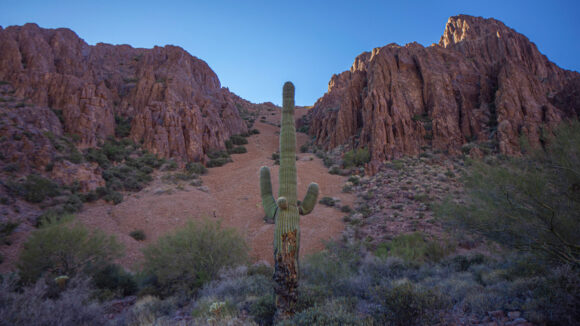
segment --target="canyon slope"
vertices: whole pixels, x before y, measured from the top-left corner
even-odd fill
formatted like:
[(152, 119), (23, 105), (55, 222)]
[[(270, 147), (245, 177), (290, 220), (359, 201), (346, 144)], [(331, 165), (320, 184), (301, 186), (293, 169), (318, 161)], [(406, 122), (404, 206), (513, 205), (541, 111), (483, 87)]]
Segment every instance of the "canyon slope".
[(525, 141), (533, 147), (540, 146), (550, 128), (565, 119), (579, 117), (580, 74), (560, 68), (546, 58), (529, 39), (495, 19), (459, 15), (449, 18), (439, 43), (427, 47), (414, 43), (403, 46), (392, 44), (363, 53), (356, 58), (350, 70), (331, 77), (327, 93), (315, 103), (314, 108), (308, 117), (311, 135), (317, 144), (329, 149), (341, 146), (348, 148), (369, 148), (372, 160), (369, 166), (371, 171), (382, 161), (408, 155), (416, 155), (426, 148), (451, 154), (471, 151), (478, 155), (490, 151), (513, 155), (520, 153), (521, 142)]
[[(129, 137), (150, 151), (163, 157), (171, 157), (180, 162), (195, 161), (205, 161), (208, 150), (224, 148), (224, 143), (231, 135), (247, 132), (247, 127), (239, 112), (252, 104), (221, 87), (218, 77), (204, 61), (192, 56), (180, 47), (168, 45), (151, 49), (134, 48), (127, 45), (112, 45), (100, 43), (93, 46), (89, 45), (69, 29), (43, 29), (34, 24), (27, 24), (23, 26), (0, 27), (0, 82), (11, 86), (10, 95), (26, 102), (26, 106), (46, 108), (34, 110), (38, 121), (49, 121), (44, 129), (57, 135), (65, 134), (74, 135), (78, 147), (91, 147), (110, 136), (115, 136), (115, 124), (121, 121), (130, 124)], [(37, 154), (26, 152), (19, 157)], [(62, 123), (58, 123), (58, 114)]]

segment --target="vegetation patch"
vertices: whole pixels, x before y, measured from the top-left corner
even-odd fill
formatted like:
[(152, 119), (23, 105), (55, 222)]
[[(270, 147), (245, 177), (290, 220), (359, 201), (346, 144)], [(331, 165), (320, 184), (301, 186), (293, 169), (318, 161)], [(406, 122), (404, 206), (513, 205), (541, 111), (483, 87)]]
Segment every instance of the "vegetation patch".
[(59, 220), (44, 220), (39, 229), (35, 230), (24, 245), (18, 264), (20, 278), (24, 283), (29, 284), (36, 282), (43, 274), (49, 281), (55, 277), (64, 275), (68, 277), (72, 277), (80, 273), (90, 274), (93, 269), (110, 263), (121, 254), (121, 247), (114, 237), (108, 236), (97, 230), (90, 231), (85, 227), (71, 221), (72, 217)]
[(219, 223), (205, 221), (191, 221), (172, 234), (161, 237), (157, 242), (144, 249), (145, 260), (144, 268), (147, 273), (155, 277), (156, 281), (153, 285), (159, 294), (168, 294), (178, 292), (193, 293), (199, 289), (207, 282), (217, 277), (219, 270), (225, 267), (239, 265), (247, 260), (248, 249), (244, 239), (233, 229), (222, 229)]
[(156, 169), (161, 167), (165, 161), (141, 148), (129, 139), (117, 140), (110, 137), (103, 145), (97, 148), (90, 148), (86, 150), (84, 155), (86, 160), (90, 162), (96, 162), (103, 170), (102, 174), (103, 178), (106, 182), (106, 188), (96, 191), (97, 195), (116, 204), (122, 202), (123, 198), (119, 191), (138, 191), (144, 188), (148, 183), (152, 181), (151, 173)]
[(363, 166), (370, 161), (370, 154), (368, 148), (360, 148), (358, 149), (349, 151), (344, 154), (343, 159), (343, 165), (346, 169), (354, 166), (359, 167)]

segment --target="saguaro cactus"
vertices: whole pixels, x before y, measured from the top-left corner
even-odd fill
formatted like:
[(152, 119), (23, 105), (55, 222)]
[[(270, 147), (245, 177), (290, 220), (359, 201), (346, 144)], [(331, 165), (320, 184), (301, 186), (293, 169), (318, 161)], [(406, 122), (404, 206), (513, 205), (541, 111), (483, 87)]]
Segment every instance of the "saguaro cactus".
[(269, 168), (264, 166), (260, 171), (260, 180), (262, 204), (268, 218), (273, 218), (275, 222), (274, 245), (274, 251), (275, 269), (274, 274), (277, 314), (276, 319), (284, 319), (294, 314), (297, 297), (297, 291), (299, 272), (299, 248), (300, 240), (299, 215), (309, 214), (314, 208), (318, 195), (319, 189), (317, 183), (311, 183), (308, 188), (306, 196), (300, 205), (297, 204), (297, 197), (296, 153), (296, 137), (294, 115), (294, 85), (290, 82), (285, 82), (283, 89), (283, 104), (280, 140), (279, 198), (275, 201), (272, 191)]

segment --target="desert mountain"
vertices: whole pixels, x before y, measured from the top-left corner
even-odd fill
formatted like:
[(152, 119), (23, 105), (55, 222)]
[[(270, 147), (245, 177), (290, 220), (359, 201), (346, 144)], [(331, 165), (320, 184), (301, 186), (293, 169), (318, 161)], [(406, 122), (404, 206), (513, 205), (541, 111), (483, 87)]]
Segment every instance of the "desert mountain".
[(404, 46), (392, 44), (363, 53), (356, 58), (350, 70), (333, 76), (329, 83), (328, 92), (317, 101), (310, 116), (310, 134), (316, 137), (317, 144), (329, 149), (342, 145), (369, 148), (374, 165), (382, 160), (418, 154), (424, 147), (456, 155), (466, 143), (472, 143), (463, 151), (497, 151), (504, 154), (516, 154), (520, 152), (520, 141), (525, 140), (533, 146), (540, 146), (547, 128), (569, 117), (577, 117), (580, 112), (579, 101), (580, 74), (560, 68), (546, 58), (529, 39), (495, 19), (459, 15), (449, 18), (439, 43), (426, 47), (413, 42)]
[[(240, 116), (240, 109), (252, 105), (221, 86), (217, 76), (204, 61), (192, 56), (179, 47), (169, 45), (150, 49), (133, 48), (127, 45), (113, 45), (100, 43), (94, 46), (89, 45), (69, 29), (43, 29), (34, 24), (27, 24), (23, 26), (0, 27), (0, 82), (11, 85), (11, 95), (34, 105), (51, 109), (36, 110), (38, 121), (53, 121), (48, 128), (56, 135), (65, 133), (77, 136), (80, 147), (91, 147), (107, 137), (115, 135), (115, 122), (123, 121), (130, 124), (129, 137), (154, 153), (164, 157), (172, 157), (180, 161), (201, 161), (210, 149), (223, 148), (224, 142), (232, 135), (246, 132), (248, 128)], [(58, 124), (56, 113), (61, 114), (62, 125)]]

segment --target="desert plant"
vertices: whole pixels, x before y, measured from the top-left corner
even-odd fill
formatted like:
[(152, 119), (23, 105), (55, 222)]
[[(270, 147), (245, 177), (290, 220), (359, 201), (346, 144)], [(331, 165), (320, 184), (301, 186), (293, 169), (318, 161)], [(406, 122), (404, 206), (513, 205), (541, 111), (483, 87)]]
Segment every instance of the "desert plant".
[(183, 227), (171, 234), (160, 237), (156, 243), (150, 245), (143, 250), (145, 256), (144, 271), (156, 277), (160, 288), (160, 294), (169, 294), (175, 292), (181, 292), (186, 295), (190, 295), (208, 281), (216, 277), (221, 268), (237, 265), (246, 262), (248, 249), (244, 239), (233, 229), (222, 229), (219, 222), (204, 221), (190, 221)]
[(122, 254), (122, 247), (114, 237), (105, 235), (101, 230), (90, 231), (85, 227), (73, 221), (71, 216), (62, 218), (58, 221), (45, 219), (38, 230), (34, 231), (24, 245), (18, 264), (21, 279), (25, 284), (34, 282), (45, 273), (50, 277), (65, 275), (71, 277), (81, 273), (90, 273), (90, 271), (110, 263)]
[(306, 196), (299, 206), (297, 202), (296, 151), (296, 136), (294, 114), (294, 85), (290, 82), (285, 82), (283, 89), (283, 100), (282, 123), (280, 139), (280, 159), (278, 200), (274, 200), (270, 178), (270, 169), (264, 166), (260, 170), (260, 184), (262, 203), (267, 217), (275, 220), (274, 252), (275, 269), (274, 273), (277, 313), (277, 319), (286, 319), (294, 314), (297, 300), (297, 292), (299, 273), (298, 264), (300, 237), (299, 224), (299, 215), (309, 214), (315, 206), (319, 191), (317, 183), (311, 183), (308, 188)]
[(343, 161), (344, 168), (348, 168), (354, 166), (362, 166), (370, 161), (370, 154), (368, 148), (361, 148), (349, 151), (344, 154)]
[(410, 261), (421, 262), (427, 261), (436, 262), (440, 260), (452, 251), (453, 247), (446, 243), (440, 243), (436, 241), (431, 241), (427, 240), (425, 235), (419, 232), (408, 234), (402, 234), (397, 236), (391, 241), (379, 244), (375, 252), (375, 255), (381, 257), (396, 256), (401, 258), (408, 262)]
[(242, 154), (247, 152), (247, 151), (246, 147), (242, 146), (237, 146), (228, 150), (228, 153), (231, 154)]
[(333, 198), (329, 197), (324, 197), (318, 202), (323, 205), (331, 207), (335, 205), (335, 200)]
[(530, 251), (554, 262), (569, 263), (578, 266), (580, 262), (580, 182), (580, 122), (565, 123), (554, 132), (554, 137), (547, 137), (545, 150), (541, 149), (534, 154), (520, 158), (501, 158), (489, 163), (473, 162), (465, 179), (465, 183), (468, 193), (466, 204), (458, 204), (448, 201), (439, 206), (437, 210), (438, 215), (444, 218), (454, 226), (461, 226), (489, 237), (505, 245), (524, 251)]
[(22, 197), (27, 201), (33, 203), (39, 203), (43, 201), (47, 198), (54, 197), (60, 195), (62, 190), (56, 183), (39, 175), (33, 174), (28, 175), (24, 181), (20, 182), (8, 182), (7, 185), (8, 189), (13, 193)]
[(146, 237), (145, 232), (141, 229), (136, 229), (138, 230), (131, 231), (129, 234), (132, 238), (138, 241), (142, 241), (146, 239)]
[(248, 144), (248, 140), (242, 135), (232, 135), (230, 138), (231, 143), (234, 145), (243, 145)]
[(388, 287), (380, 287), (376, 290), (377, 300), (380, 304), (375, 318), (382, 324), (389, 325), (423, 325), (436, 320), (434, 312), (445, 307), (448, 300), (446, 297), (436, 290), (430, 289), (425, 289), (416, 285), (409, 281), (405, 280), (396, 282)]
[(110, 264), (98, 269), (92, 276), (94, 286), (101, 290), (101, 297), (114, 296), (124, 297), (136, 293), (137, 289), (137, 284), (133, 276), (124, 270), (121, 266), (114, 264)]
[(201, 175), (207, 174), (207, 168), (200, 163), (196, 162), (190, 162), (186, 164), (185, 169), (190, 173)]
[(27, 325), (54, 325), (65, 326), (88, 325), (107, 325), (104, 309), (91, 298), (92, 291), (90, 280), (85, 278), (71, 278), (66, 287), (59, 295), (53, 295), (54, 284), (43, 279), (30, 286), (22, 288), (18, 284), (17, 279), (7, 279), (0, 283), (0, 326)]

